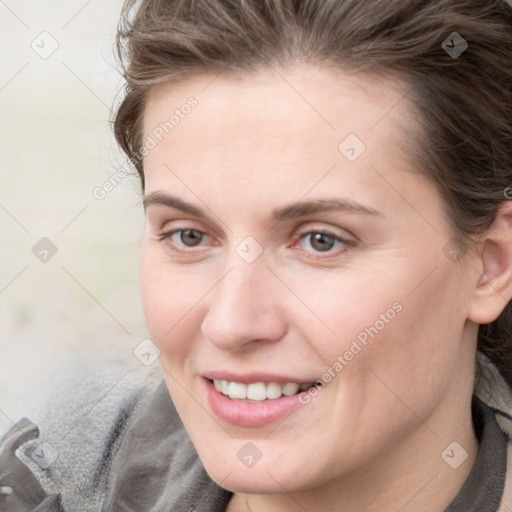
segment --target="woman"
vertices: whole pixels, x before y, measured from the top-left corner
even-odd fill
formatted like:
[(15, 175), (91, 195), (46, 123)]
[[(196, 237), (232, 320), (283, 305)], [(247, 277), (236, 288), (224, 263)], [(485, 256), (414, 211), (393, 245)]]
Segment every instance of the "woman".
[(148, 399), (134, 391), (99, 406), (119, 412), (107, 426), (97, 427), (93, 463), (53, 434), (54, 460), (43, 469), (37, 427), (24, 418), (4, 439), (1, 457), (3, 499), (8, 510), (301, 511), (512, 511), (512, 393), (506, 381), (511, 376), (512, 210), (510, 199), (512, 148), (512, 8), (502, 0), (371, 1), (343, 0), (146, 0), (126, 3), (118, 38), (128, 88), (114, 123), (116, 137), (141, 176), (146, 217), (141, 263), (141, 286), (147, 324), (160, 358), (164, 380)]

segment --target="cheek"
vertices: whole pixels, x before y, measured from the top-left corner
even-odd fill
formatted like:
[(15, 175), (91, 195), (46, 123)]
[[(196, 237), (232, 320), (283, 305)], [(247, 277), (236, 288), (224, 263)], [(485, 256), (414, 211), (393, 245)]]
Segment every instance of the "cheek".
[[(370, 396), (387, 395), (391, 403), (395, 401), (394, 395), (399, 396), (404, 403), (415, 404), (415, 410), (426, 415), (445, 393), (461, 359), (465, 317), (461, 301), (457, 299), (461, 290), (450, 269), (441, 266), (417, 288), (412, 291), (414, 286), (406, 293), (397, 288), (389, 290), (380, 287), (369, 309), (371, 315), (359, 315), (358, 320), (365, 323), (361, 329), (354, 325), (359, 332), (352, 331), (352, 337), (356, 339), (365, 338), (366, 344), (362, 348), (360, 360), (367, 377), (366, 383)], [(394, 312), (387, 310), (391, 306)]]
[[(322, 320), (308, 325), (306, 336), (314, 345), (331, 375), (343, 373), (346, 379), (360, 379), (363, 373), (373, 382), (376, 378), (369, 374), (370, 370), (391, 382), (406, 395), (415, 392), (413, 383), (423, 379), (424, 383), (437, 382), (441, 387), (460, 356), (460, 341), (463, 335), (465, 320), (463, 291), (453, 268), (441, 261), (434, 272), (428, 275), (436, 265), (431, 263), (413, 264), (404, 262), (375, 271), (376, 266), (339, 279), (326, 281), (322, 292), (312, 283), (303, 289), (304, 296), (308, 298), (308, 306)], [(306, 326), (305, 321), (297, 325)]]
[(143, 248), (140, 269), (140, 281), (143, 306), (146, 323), (154, 343), (160, 348), (164, 357), (167, 353), (177, 354), (184, 351), (185, 347), (190, 346), (189, 339), (192, 334), (191, 327), (197, 321), (197, 316), (201, 309), (201, 299), (207, 291), (208, 278), (199, 279), (197, 275), (180, 269), (174, 268), (158, 252), (149, 248)]
[(300, 290), (300, 301), (295, 299), (295, 305), (291, 314), (293, 327), (303, 331), (302, 335), (322, 356), (324, 364), (331, 365), (348, 351), (347, 356), (351, 362), (355, 353), (359, 354), (368, 349), (372, 341), (386, 336), (392, 324), (397, 322), (403, 313), (403, 290), (407, 287), (402, 283), (403, 279), (395, 279), (386, 268), (385, 261), (349, 266), (343, 271), (339, 269), (329, 273), (315, 273), (305, 276), (298, 272), (285, 277), (293, 290)]

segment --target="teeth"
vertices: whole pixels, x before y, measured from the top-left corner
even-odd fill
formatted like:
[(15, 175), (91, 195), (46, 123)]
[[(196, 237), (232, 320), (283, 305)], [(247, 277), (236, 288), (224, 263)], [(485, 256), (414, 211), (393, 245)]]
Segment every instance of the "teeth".
[(252, 383), (248, 385), (240, 384), (239, 385), (246, 387), (247, 391), (247, 398), (253, 400), (266, 400), (266, 387), (264, 383), (260, 382), (258, 383)]
[(295, 394), (299, 391), (300, 385), (295, 383), (288, 383), (283, 387), (282, 392), (285, 396), (291, 396)]
[(248, 398), (248, 387), (241, 383), (231, 382), (230, 382), (228, 386), (228, 389), (230, 398), (239, 399), (244, 399)]
[(306, 390), (313, 384), (307, 384), (289, 383), (283, 384), (272, 382), (266, 384), (262, 382), (247, 384), (214, 379), (213, 383), (216, 390), (232, 399), (241, 400), (249, 399), (255, 401), (262, 401), (266, 399), (276, 399), (282, 396), (291, 396), (295, 394), (300, 390)]
[(269, 399), (275, 399), (279, 398), (282, 394), (282, 385), (278, 383), (269, 383), (266, 387), (266, 398)]

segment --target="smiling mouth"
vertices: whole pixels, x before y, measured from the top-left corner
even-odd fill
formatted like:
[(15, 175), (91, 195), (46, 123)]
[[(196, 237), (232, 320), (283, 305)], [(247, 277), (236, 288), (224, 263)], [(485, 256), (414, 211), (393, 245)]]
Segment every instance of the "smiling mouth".
[(261, 402), (269, 400), (275, 400), (283, 396), (289, 397), (307, 390), (316, 384), (315, 382), (300, 384), (292, 382), (288, 383), (268, 382), (270, 383), (258, 382), (247, 384), (224, 380), (213, 379), (212, 382), (217, 391), (233, 400), (242, 401), (253, 403)]

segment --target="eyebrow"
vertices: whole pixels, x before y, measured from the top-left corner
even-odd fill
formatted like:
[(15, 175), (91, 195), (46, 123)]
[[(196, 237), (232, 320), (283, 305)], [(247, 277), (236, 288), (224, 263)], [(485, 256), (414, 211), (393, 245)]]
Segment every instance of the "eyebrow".
[(282, 221), (316, 213), (332, 211), (340, 211), (349, 213), (353, 213), (376, 216), (384, 216), (379, 211), (351, 200), (332, 198), (327, 198), (308, 201), (301, 201), (295, 204), (274, 210), (273, 216), (275, 221)]
[(176, 209), (189, 214), (203, 220), (208, 220), (208, 215), (203, 210), (192, 205), (182, 200), (177, 197), (161, 193), (162, 192), (156, 192), (144, 197), (143, 202), (144, 209), (146, 209), (152, 205), (158, 205), (165, 206)]
[[(278, 222), (291, 219), (322, 212), (337, 211), (375, 216), (384, 216), (379, 211), (351, 200), (335, 198), (327, 198), (308, 201), (301, 201), (295, 204), (283, 207), (273, 211), (272, 216), (274, 221)], [(209, 217), (205, 211), (182, 200), (180, 198), (159, 192), (155, 192), (150, 194), (144, 198), (143, 203), (145, 209), (152, 205), (161, 205), (176, 209), (189, 214), (203, 220), (208, 220)]]

